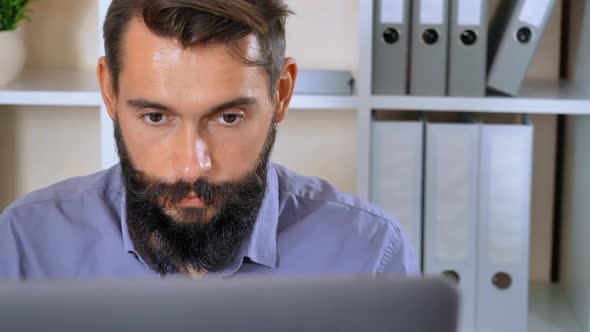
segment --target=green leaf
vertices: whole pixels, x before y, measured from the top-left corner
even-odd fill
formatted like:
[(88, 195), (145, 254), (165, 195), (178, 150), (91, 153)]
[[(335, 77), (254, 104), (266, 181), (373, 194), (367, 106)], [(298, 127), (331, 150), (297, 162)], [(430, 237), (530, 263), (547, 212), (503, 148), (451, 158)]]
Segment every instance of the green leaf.
[(18, 26), (19, 22), (23, 21), (31, 21), (29, 16), (33, 11), (27, 6), (31, 3), (39, 0), (0, 0), (0, 31), (11, 30), (15, 30)]

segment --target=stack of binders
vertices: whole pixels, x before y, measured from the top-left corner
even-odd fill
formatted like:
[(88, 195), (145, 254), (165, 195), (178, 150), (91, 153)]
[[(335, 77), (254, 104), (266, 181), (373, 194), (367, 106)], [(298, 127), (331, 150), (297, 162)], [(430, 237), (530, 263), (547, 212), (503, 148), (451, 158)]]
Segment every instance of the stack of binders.
[(410, 71), (410, 95), (425, 95), (442, 96), (446, 94), (447, 65), (448, 33), (448, 12), (449, 6), (447, 0), (413, 0), (412, 27)]
[(428, 114), (426, 121), (401, 119), (373, 122), (373, 146), (371, 164), (371, 199), (396, 217), (421, 255), (424, 274), (445, 276), (456, 283), (462, 295), (462, 306), (460, 314), (460, 332), (526, 332), (528, 313), (528, 284), (530, 212), (532, 167), (533, 127), (526, 118), (511, 116), (507, 119), (464, 117)]
[(461, 327), (463, 331), (489, 332), (494, 331), (516, 332), (525, 331), (527, 323), (529, 235), (532, 164), (533, 130), (531, 124), (518, 121), (499, 123), (473, 122), (447, 123), (426, 122), (426, 164), (424, 222), (424, 273), (429, 274), (442, 274), (456, 281), (462, 293)]
[(494, 91), (509, 95), (517, 95), (557, 0), (502, 0), (488, 31), (488, 0), (374, 0), (372, 94), (378, 95), (468, 96), (477, 97), (486, 95), (486, 87)]
[(424, 272), (428, 274), (443, 275), (457, 283), (461, 293), (460, 332), (472, 332), (475, 327), (477, 278), (476, 274), (477, 256), (477, 228), (479, 161), (479, 127), (472, 123), (460, 123), (454, 122), (444, 123), (426, 122), (426, 155), (424, 223)]
[(537, 49), (548, 22), (550, 15), (556, 4), (556, 0), (519, 0), (517, 1), (503, 1), (491, 25), (490, 36), (490, 51), (492, 55), (489, 62), (488, 87), (498, 92), (509, 95), (517, 96), (526, 75), (528, 68)]
[(385, 112), (385, 118), (372, 122), (372, 134), (371, 191), (370, 198), (376, 204), (382, 207), (399, 221), (416, 251), (418, 257), (422, 257), (422, 207), (423, 147), (424, 125), (422, 120), (415, 114), (408, 112)]

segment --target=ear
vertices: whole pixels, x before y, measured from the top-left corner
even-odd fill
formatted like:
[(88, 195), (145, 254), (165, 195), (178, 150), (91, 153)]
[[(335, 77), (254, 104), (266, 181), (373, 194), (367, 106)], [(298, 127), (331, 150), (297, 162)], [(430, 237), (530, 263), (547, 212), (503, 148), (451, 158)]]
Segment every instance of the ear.
[(282, 122), (285, 118), (287, 114), (289, 106), (294, 89), (296, 81), (298, 70), (296, 62), (293, 58), (289, 57), (285, 59), (284, 64), (283, 71), (279, 80), (277, 87), (277, 108), (276, 122)]
[(112, 82), (108, 68), (106, 64), (106, 58), (103, 56), (99, 58), (97, 66), (97, 75), (101, 91), (101, 94), (108, 113), (110, 117), (114, 122), (116, 110), (116, 96), (113, 87)]

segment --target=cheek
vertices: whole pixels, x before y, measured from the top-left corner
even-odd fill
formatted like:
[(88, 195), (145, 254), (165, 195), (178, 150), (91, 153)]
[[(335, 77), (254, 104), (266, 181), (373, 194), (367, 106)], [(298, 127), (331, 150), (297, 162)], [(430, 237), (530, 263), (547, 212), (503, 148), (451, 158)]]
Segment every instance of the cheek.
[(165, 162), (168, 158), (168, 154), (171, 150), (166, 148), (168, 138), (161, 135), (156, 135), (143, 127), (137, 119), (133, 118), (134, 115), (125, 115), (123, 119), (119, 118), (123, 138), (130, 158), (136, 168), (152, 176), (167, 177), (166, 166)]
[(258, 125), (239, 133), (226, 133), (218, 135), (212, 135), (209, 145), (215, 173), (226, 180), (235, 180), (240, 178), (246, 173), (254, 168), (258, 160), (267, 137), (268, 128), (264, 125)]

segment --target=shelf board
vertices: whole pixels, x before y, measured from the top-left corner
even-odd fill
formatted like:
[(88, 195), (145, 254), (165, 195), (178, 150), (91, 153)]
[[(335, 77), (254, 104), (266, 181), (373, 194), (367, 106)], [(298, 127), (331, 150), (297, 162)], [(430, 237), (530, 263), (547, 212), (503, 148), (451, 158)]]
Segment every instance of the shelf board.
[[(95, 73), (91, 71), (66, 71), (52, 70), (50, 71), (25, 71), (19, 78), (5, 86), (0, 86), (0, 105), (34, 105), (53, 106), (100, 106), (101, 98)], [(357, 109), (359, 104), (358, 97), (354, 96), (295, 95), (294, 95), (291, 102), (291, 109)]]
[(529, 305), (528, 332), (582, 332), (580, 325), (577, 322), (571, 307), (560, 286), (546, 283), (531, 283), (529, 291)]
[(91, 71), (38, 70), (33, 71), (29, 70), (24, 72), (14, 81), (5, 86), (0, 86), (0, 105), (61, 106), (100, 106), (101, 100), (96, 74)]
[(370, 103), (372, 109), (387, 110), (441, 111), (513, 113), (546, 114), (575, 114), (590, 115), (590, 91), (568, 82), (534, 81), (525, 83), (519, 97), (494, 96), (478, 97), (441, 97), (419, 96), (372, 96)]
[[(369, 98), (368, 102), (372, 109), (428, 111), (451, 111), (546, 114), (579, 114), (590, 115), (590, 91), (566, 82), (548, 82), (538, 81), (525, 84), (521, 96), (516, 98), (499, 96), (475, 97), (439, 97), (417, 96), (374, 96)], [(0, 105), (89, 106), (101, 106), (101, 98), (95, 73), (91, 71), (74, 71), (47, 70), (43, 71), (25, 71), (19, 78), (5, 86), (0, 86)], [(294, 95), (289, 106), (293, 109), (320, 110), (359, 109), (362, 99), (366, 104), (366, 99), (356, 96), (320, 95)]]

